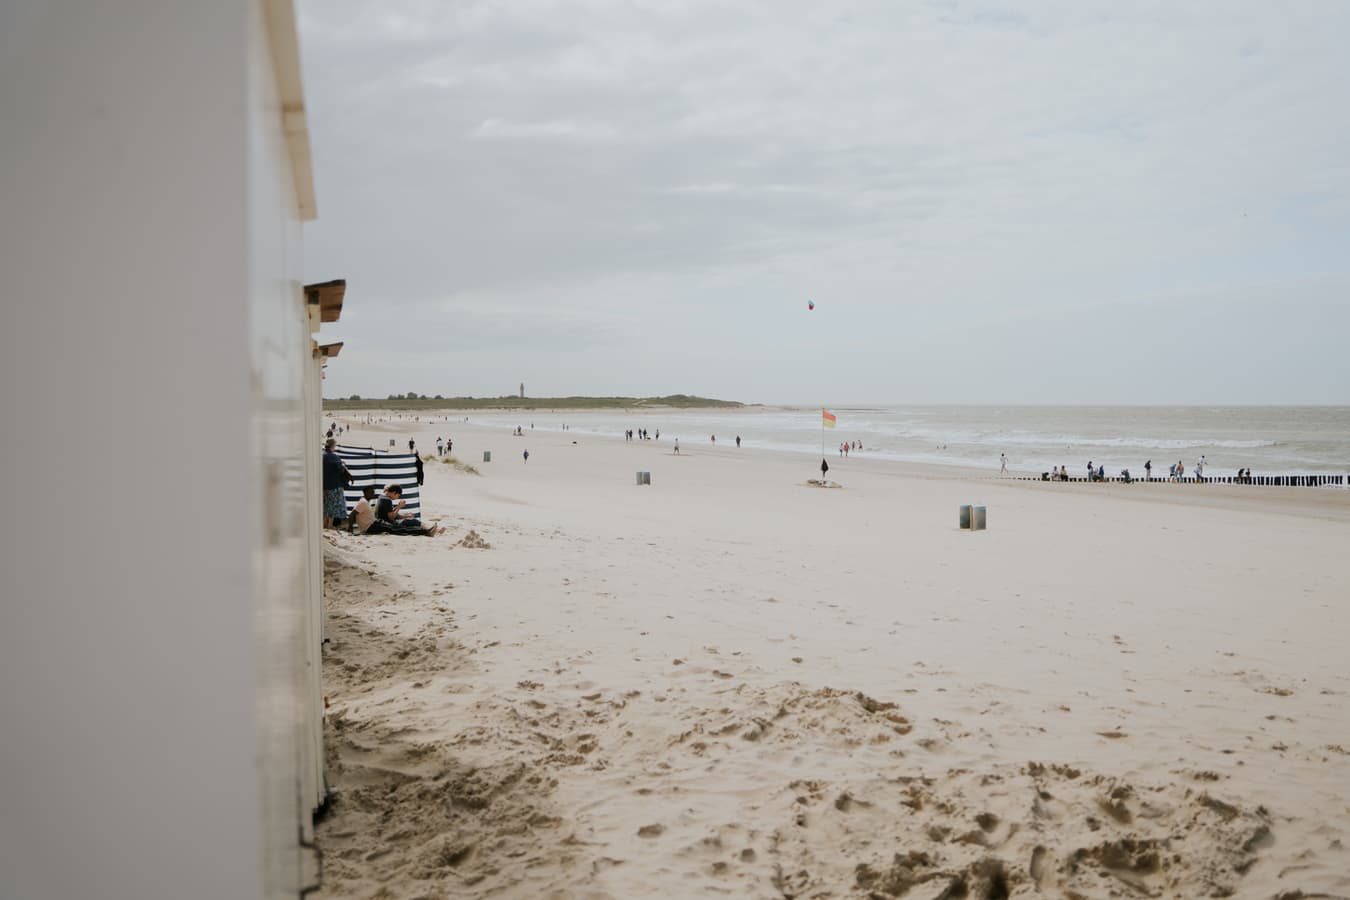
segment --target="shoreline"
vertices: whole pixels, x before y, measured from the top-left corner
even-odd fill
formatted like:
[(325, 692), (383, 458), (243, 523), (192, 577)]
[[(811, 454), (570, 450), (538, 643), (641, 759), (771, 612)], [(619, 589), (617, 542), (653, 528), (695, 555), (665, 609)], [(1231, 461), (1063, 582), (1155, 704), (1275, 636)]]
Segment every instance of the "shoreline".
[[(1029, 422), (1007, 416), (967, 421), (948, 409), (926, 419), (919, 413), (856, 414), (825, 437), (827, 458), (838, 459), (837, 446), (845, 440), (861, 440), (864, 456), (925, 465), (950, 466), (997, 474), (1000, 452), (1007, 453), (1010, 474), (1034, 477), (1076, 459), (1071, 471), (1081, 473), (1085, 459), (1104, 465), (1112, 478), (1127, 469), (1139, 480), (1145, 459), (1155, 460), (1154, 478), (1166, 478), (1167, 464), (1183, 457), (1189, 471), (1202, 453), (1210, 457), (1205, 473), (1214, 478), (1235, 477), (1240, 468), (1250, 469), (1254, 478), (1328, 475), (1350, 479), (1350, 457), (1342, 461), (1337, 456), (1350, 453), (1350, 445), (1334, 429), (1341, 412), (1300, 423), (1269, 420), (1248, 440), (1225, 424), (1216, 432), (1169, 422), (1133, 421), (1118, 424), (1133, 431), (1111, 431), (1113, 421), (1099, 412), (1096, 420), (1071, 421), (1055, 417)], [(413, 412), (376, 411), (339, 414), (348, 423), (383, 418), (378, 427), (396, 429), (420, 418), (432, 435), (456, 428), (464, 418), (481, 425), (528, 426), (535, 422), (544, 433), (568, 423), (575, 435), (622, 435), (628, 428), (641, 427), (698, 443), (714, 433), (725, 439), (740, 433), (752, 448), (784, 451), (814, 457), (822, 437), (814, 410), (763, 407), (731, 409), (627, 409), (564, 411), (528, 410), (432, 410)]]
[[(826, 448), (826, 457), (833, 473), (837, 461), (864, 471), (874, 471), (903, 477), (955, 479), (982, 483), (1011, 484), (1016, 482), (1047, 486), (1086, 487), (1092, 490), (1108, 489), (1114, 486), (1130, 489), (1152, 490), (1161, 485), (1176, 489), (1220, 492), (1220, 496), (1243, 497), (1254, 491), (1262, 495), (1297, 498), (1306, 492), (1346, 493), (1347, 486), (1295, 487), (1251, 484), (1236, 485), (1207, 480), (1202, 483), (1177, 483), (1157, 474), (1150, 480), (1136, 478), (1127, 485), (1114, 478), (1106, 482), (1088, 484), (1080, 475), (1067, 482), (1041, 481), (1038, 472), (1010, 469), (1006, 477), (991, 468), (956, 462), (947, 463), (909, 460), (863, 450), (841, 460), (836, 449)], [(366, 426), (349, 416), (336, 417), (353, 428), (347, 434), (367, 434), (385, 437), (395, 434), (415, 438), (420, 453), (434, 452), (436, 434), (450, 426), (475, 435), (475, 440), (494, 443), (497, 436), (518, 440), (563, 438), (571, 441), (574, 434), (588, 441), (600, 441), (615, 445), (628, 445), (621, 434), (589, 432), (561, 432), (544, 429), (527, 430), (521, 437), (512, 436), (507, 425), (470, 422), (429, 423), (398, 419)], [(682, 442), (682, 454), (688, 456), (703, 453), (727, 454), (732, 457), (765, 455), (770, 458), (796, 462), (804, 458), (817, 459), (817, 451), (747, 445), (739, 449), (732, 444), (713, 446), (705, 440)], [(672, 438), (668, 436), (659, 441), (633, 441), (630, 446), (655, 452), (670, 451)], [(406, 452), (406, 443), (401, 440), (391, 449), (395, 452)], [(362, 444), (378, 451), (390, 448)]]

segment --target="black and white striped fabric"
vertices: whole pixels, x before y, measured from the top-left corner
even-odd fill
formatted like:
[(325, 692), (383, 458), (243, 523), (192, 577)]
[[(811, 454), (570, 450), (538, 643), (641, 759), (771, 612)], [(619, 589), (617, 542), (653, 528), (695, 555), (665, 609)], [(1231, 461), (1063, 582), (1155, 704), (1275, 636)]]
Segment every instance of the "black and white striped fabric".
[(368, 485), (374, 487), (378, 497), (387, 484), (396, 483), (402, 487), (403, 510), (420, 519), (420, 491), (416, 476), (416, 456), (412, 453), (392, 453), (366, 448), (339, 445), (335, 448), (355, 480), (345, 488), (345, 500), (349, 514), (363, 495), (361, 490)]

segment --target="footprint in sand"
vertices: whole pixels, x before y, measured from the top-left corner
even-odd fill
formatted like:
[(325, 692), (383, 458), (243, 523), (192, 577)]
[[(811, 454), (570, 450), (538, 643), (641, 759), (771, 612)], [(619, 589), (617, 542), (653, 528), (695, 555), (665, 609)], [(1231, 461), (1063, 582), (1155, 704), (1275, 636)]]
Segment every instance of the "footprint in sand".
[(1043, 846), (1038, 845), (1033, 850), (1029, 868), (1029, 873), (1037, 889), (1042, 890), (1052, 886), (1050, 882), (1055, 866), (1052, 854)]

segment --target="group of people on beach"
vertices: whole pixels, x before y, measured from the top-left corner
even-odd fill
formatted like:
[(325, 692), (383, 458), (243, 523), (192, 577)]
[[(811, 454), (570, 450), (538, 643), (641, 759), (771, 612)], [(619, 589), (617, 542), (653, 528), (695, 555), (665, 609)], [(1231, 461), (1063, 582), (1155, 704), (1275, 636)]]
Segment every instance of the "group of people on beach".
[(860, 441), (845, 441), (839, 447), (839, 456), (847, 458), (851, 451), (858, 451), (862, 449), (862, 445)]
[[(406, 512), (402, 486), (396, 483), (389, 483), (377, 500), (374, 486), (364, 486), (362, 498), (355, 504), (350, 517), (352, 524), (360, 533), (432, 536), (443, 532), (444, 528), (437, 523), (425, 526), (412, 512)], [(323, 487), (323, 523), (325, 528), (344, 528), (348, 517), (344, 491), (355, 479), (336, 450), (336, 439), (327, 438), (322, 461)], [(419, 464), (418, 483), (422, 480)], [(376, 501), (372, 508), (371, 501)]]
[[(1087, 480), (1093, 482), (1105, 481), (1106, 477), (1104, 465), (1096, 465), (1091, 461), (1087, 462)], [(1069, 474), (1066, 466), (1056, 466), (1048, 473), (1042, 473), (1043, 480), (1060, 481), (1069, 481)], [(1180, 482), (1185, 478), (1186, 468), (1183, 460), (1169, 466), (1168, 481)], [(1193, 477), (1198, 481), (1204, 481), (1204, 472), (1208, 464), (1203, 453), (1196, 462), (1193, 469)], [(1238, 469), (1236, 481), (1240, 483), (1250, 483), (1251, 477), (1250, 469)], [(1147, 481), (1152, 481), (1152, 462), (1150, 458), (1144, 465)], [(1001, 455), (1001, 473), (1007, 473), (1007, 455)], [(1123, 469), (1120, 477), (1127, 482), (1132, 480), (1128, 469)]]
[[(625, 431), (625, 441), (642, 440), (652, 440), (653, 436), (649, 433), (647, 429), (629, 429)], [(654, 439), (659, 441), (660, 435), (659, 429), (656, 429), (654, 433)]]
[[(1176, 464), (1169, 467), (1169, 480), (1180, 481), (1184, 478), (1186, 469), (1183, 461), (1179, 460)], [(1202, 481), (1204, 476), (1204, 470), (1207, 464), (1206, 457), (1202, 454), (1197, 461), (1194, 467), (1194, 476), (1197, 481)], [(1151, 473), (1151, 466), (1146, 463), (1146, 469)]]

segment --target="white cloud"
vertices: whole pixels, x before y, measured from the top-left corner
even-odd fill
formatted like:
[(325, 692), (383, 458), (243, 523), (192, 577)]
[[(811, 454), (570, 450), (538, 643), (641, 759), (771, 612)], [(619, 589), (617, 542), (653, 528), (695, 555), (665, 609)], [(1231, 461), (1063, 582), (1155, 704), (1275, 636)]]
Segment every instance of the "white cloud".
[[(1350, 58), (1339, 45), (1350, 26), (1350, 6), (1337, 3), (1044, 3), (1029, 11), (997, 3), (615, 2), (309, 2), (300, 4), (321, 218), (306, 235), (313, 277), (348, 274), (353, 306), (376, 302), (427, 317), (431, 330), (458, 304), (549, 310), (565, 295), (586, 312), (576, 328), (593, 328), (633, 353), (633, 365), (559, 364), (559, 392), (670, 392), (691, 387), (683, 339), (699, 340), (710, 356), (699, 369), (721, 396), (796, 377), (792, 359), (775, 362), (774, 347), (795, 346), (797, 324), (765, 313), (810, 294), (850, 329), (814, 335), (814, 347), (844, 356), (864, 342), (927, 340), (936, 347), (972, 322), (996, 329), (1006, 311), (1078, 310), (1085, 319), (1191, 292), (1212, 295), (1350, 273)], [(1082, 377), (1106, 389), (1136, 370), (1148, 333), (1127, 346), (1095, 328), (1098, 368)], [(509, 332), (474, 318), (459, 329), (507, 359), (529, 350)], [(329, 373), (345, 392), (385, 388), (355, 352)], [(717, 310), (719, 327), (706, 334), (669, 313), (692, 306)], [(977, 363), (969, 384), (924, 388), (949, 399), (985, 400)], [(914, 399), (912, 378), (870, 372), (877, 393)], [(851, 397), (852, 381), (841, 365), (821, 373), (825, 389)], [(1054, 394), (1042, 380), (1004, 367), (998, 382)], [(759, 354), (754, 380), (733, 360)], [(1293, 400), (1302, 385), (1272, 379)], [(1278, 292), (1260, 292), (1275, 314)]]

